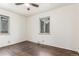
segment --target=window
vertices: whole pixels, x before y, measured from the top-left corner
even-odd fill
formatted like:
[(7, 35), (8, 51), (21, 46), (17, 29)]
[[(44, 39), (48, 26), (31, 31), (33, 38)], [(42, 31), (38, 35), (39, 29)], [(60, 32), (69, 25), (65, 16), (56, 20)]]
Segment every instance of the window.
[(8, 33), (8, 21), (9, 17), (8, 16), (0, 15), (0, 33)]
[(49, 29), (50, 23), (50, 18), (48, 17), (44, 17), (46, 18), (40, 18), (40, 33), (50, 33), (50, 27)]

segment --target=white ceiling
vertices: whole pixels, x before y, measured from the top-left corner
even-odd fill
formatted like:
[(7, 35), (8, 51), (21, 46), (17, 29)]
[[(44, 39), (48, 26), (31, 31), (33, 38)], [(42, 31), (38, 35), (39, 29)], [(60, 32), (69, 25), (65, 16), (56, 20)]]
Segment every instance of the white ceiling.
[(30, 9), (32, 10), (28, 11), (26, 6), (25, 5), (21, 5), (17, 6), (13, 4), (15, 3), (0, 3), (0, 8), (4, 9), (5, 10), (6, 10), (17, 13), (21, 15), (29, 16), (30, 15), (41, 12), (45, 11), (59, 7), (67, 5), (71, 5), (67, 3), (36, 3), (40, 6), (38, 8), (31, 6), (30, 5)]

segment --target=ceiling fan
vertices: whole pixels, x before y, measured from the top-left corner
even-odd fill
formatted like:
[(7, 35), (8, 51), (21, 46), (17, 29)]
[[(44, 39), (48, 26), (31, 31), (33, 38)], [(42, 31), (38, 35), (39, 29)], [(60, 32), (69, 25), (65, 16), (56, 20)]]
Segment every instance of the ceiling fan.
[(28, 7), (27, 10), (30, 10), (30, 7), (28, 6), (39, 7), (39, 5), (34, 3), (15, 3), (15, 5), (26, 5)]

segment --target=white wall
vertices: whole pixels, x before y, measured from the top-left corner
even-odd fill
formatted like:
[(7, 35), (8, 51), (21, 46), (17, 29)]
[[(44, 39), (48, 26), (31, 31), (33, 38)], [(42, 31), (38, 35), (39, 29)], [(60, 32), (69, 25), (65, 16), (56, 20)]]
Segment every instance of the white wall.
[[(27, 40), (31, 41), (43, 44), (45, 44), (49, 45), (63, 48), (73, 50), (78, 51), (79, 45), (79, 39), (77, 37), (78, 32), (79, 32), (77, 28), (79, 27), (79, 26), (77, 26), (79, 21), (77, 20), (79, 20), (78, 15), (79, 5), (75, 4), (67, 6), (60, 7), (62, 8), (57, 8), (53, 10), (53, 8), (51, 11), (45, 12), (38, 14), (30, 16), (27, 18), (27, 26), (26, 24), (27, 28), (28, 37), (29, 39)], [(50, 16), (50, 34), (48, 35), (41, 35), (39, 32), (39, 27), (40, 29), (39, 24), (39, 18), (46, 17), (46, 16)]]
[[(10, 17), (9, 24), (9, 34), (0, 34), (0, 47), (6, 46), (12, 44), (13, 44), (24, 41), (28, 40), (31, 41), (43, 44), (45, 44), (58, 47), (64, 48), (72, 50), (79, 51), (79, 25), (78, 27), (79, 23), (79, 11), (78, 13), (79, 9), (79, 5), (77, 4), (73, 4), (75, 5), (66, 6), (59, 8), (57, 8), (53, 10), (53, 9), (49, 11), (41, 13), (27, 17), (27, 18), (21, 15), (16, 14), (11, 12), (0, 9), (0, 13), (1, 15), (5, 15)], [(50, 34), (48, 35), (41, 35), (39, 32), (39, 27), (40, 29), (39, 24), (39, 18), (46, 17), (46, 16), (50, 16)]]
[(1, 15), (5, 15), (10, 17), (9, 22), (9, 34), (0, 34), (0, 47), (6, 46), (12, 44), (13, 44), (27, 40), (26, 39), (26, 35), (25, 30), (26, 32), (26, 25), (25, 27), (26, 21), (26, 17), (21, 15), (16, 14), (5, 10), (0, 9), (0, 13)]

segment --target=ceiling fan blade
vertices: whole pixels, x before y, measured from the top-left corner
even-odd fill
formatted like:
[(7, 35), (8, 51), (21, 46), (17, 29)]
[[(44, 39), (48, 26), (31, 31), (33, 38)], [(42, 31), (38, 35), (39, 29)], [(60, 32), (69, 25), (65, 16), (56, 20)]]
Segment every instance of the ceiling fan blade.
[(39, 5), (34, 3), (31, 3), (29, 4), (35, 7), (39, 7)]
[(15, 5), (21, 5), (25, 3), (23, 3), (15, 3)]

